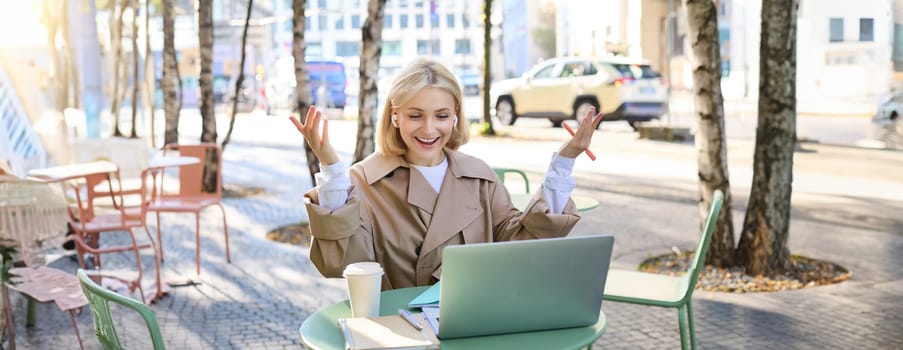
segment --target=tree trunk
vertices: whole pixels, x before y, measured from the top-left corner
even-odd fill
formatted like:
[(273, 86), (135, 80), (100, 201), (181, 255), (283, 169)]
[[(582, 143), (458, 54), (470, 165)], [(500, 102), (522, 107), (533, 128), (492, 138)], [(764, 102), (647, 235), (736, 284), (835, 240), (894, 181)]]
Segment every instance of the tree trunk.
[(111, 27), (111, 47), (113, 54), (111, 74), (113, 79), (113, 88), (111, 108), (111, 116), (113, 119), (113, 136), (122, 136), (119, 125), (119, 115), (122, 101), (120, 89), (120, 78), (125, 75), (125, 66), (122, 61), (123, 54), (121, 41), (122, 37), (123, 16), (128, 0), (121, 0), (118, 6), (111, 3), (111, 6), (118, 7), (118, 11), (111, 11), (111, 17), (114, 12), (115, 14), (114, 26)]
[(164, 140), (164, 145), (178, 143), (178, 132), (179, 116), (181, 104), (181, 93), (177, 91), (177, 82), (180, 86), (177, 57), (174, 46), (174, 4), (175, 0), (164, 0), (163, 13), (163, 26), (164, 38), (163, 59), (162, 86), (164, 101), (165, 127)]
[[(304, 40), (305, 28), (305, 18), (304, 14), (305, 0), (293, 0), (293, 45), (292, 50), (294, 61), (294, 71), (296, 83), (296, 94), (295, 111), (298, 115), (301, 121), (306, 122), (306, 113), (311, 103), (312, 98), (311, 95), (309, 77), (305, 63), (305, 44)], [(316, 186), (315, 174), (320, 171), (319, 162), (309, 145), (302, 140), (304, 148), (310, 176), (311, 184)]]
[(139, 61), (137, 35), (138, 37), (138, 20), (137, 16), (139, 4), (138, 0), (131, 0), (131, 6), (133, 10), (132, 23), (132, 41), (132, 61), (133, 65), (131, 108), (132, 106), (131, 117), (131, 128), (129, 136), (131, 138), (137, 138), (137, 119), (139, 82)]
[(491, 48), (492, 44), (491, 35), (491, 30), (492, 26), (491, 22), (492, 0), (484, 0), (483, 5), (483, 33), (484, 39), (483, 46), (483, 82), (481, 91), (482, 97), (482, 109), (483, 115), (482, 119), (486, 126), (483, 134), (491, 135), (495, 135), (494, 127), (490, 113), (490, 102), (491, 72)]
[(357, 140), (353, 162), (360, 161), (375, 151), (374, 133), (375, 135), (374, 121), (377, 114), (378, 94), (377, 84), (379, 63), (381, 57), (382, 35), (384, 16), (384, 11), (386, 0), (370, 0), (368, 6), (368, 15), (361, 29), (362, 33), (362, 45), (359, 74), (360, 78), (359, 111), (357, 135)]
[(686, 0), (685, 4), (688, 19), (689, 35), (691, 42), (691, 58), (694, 82), (693, 87), (698, 127), (696, 142), (698, 155), (699, 205), (700, 229), (705, 222), (712, 200), (712, 196), (715, 190), (721, 190), (724, 194), (724, 202), (715, 225), (713, 236), (706, 260), (708, 264), (720, 267), (728, 267), (733, 265), (734, 249), (734, 236), (730, 202), (730, 188), (726, 150), (723, 97), (721, 90), (721, 62), (717, 24), (717, 13), (715, 5), (712, 0)]
[[(65, 39), (64, 41), (65, 55), (69, 64), (68, 64), (67, 68), (69, 72), (67, 80), (68, 81), (66, 95), (71, 101), (67, 106), (82, 109), (80, 73), (77, 64), (76, 56), (73, 47), (69, 29), (69, 16), (67, 11), (64, 18), (65, 25), (62, 32)], [(68, 0), (64, 0), (65, 5), (68, 9)]]
[(244, 69), (246, 58), (246, 53), (247, 37), (250, 20), (252, 14), (253, 0), (249, 0), (246, 15), (243, 31), (241, 45), (241, 52), (239, 68), (239, 72), (237, 78), (231, 105), (229, 126), (221, 145), (222, 150), (224, 151), (227, 144), (229, 143), (234, 126), (235, 118), (238, 106), (238, 97), (245, 78), (244, 73)]
[[(202, 120), (201, 142), (217, 143), (216, 119), (214, 107), (214, 101), (212, 85), (213, 26), (212, 11), (212, 0), (199, 0), (198, 5), (198, 25), (200, 53), (200, 70), (199, 81), (201, 102), (200, 109)], [(217, 160), (212, 152), (207, 154), (204, 173), (203, 190), (210, 193), (216, 192), (217, 174)], [(242, 70), (243, 66), (238, 68)]]
[(758, 123), (753, 168), (753, 176), (749, 203), (737, 252), (738, 262), (746, 267), (748, 273), (755, 275), (761, 274), (771, 276), (792, 270), (789, 250), (787, 246), (791, 201), (793, 154), (796, 136), (796, 24), (798, 0), (764, 0), (762, 4), (760, 54), (760, 77), (758, 111)]
[(153, 65), (149, 63), (153, 61), (153, 54), (151, 51), (149, 29), (150, 5), (151, 0), (144, 0), (145, 6), (144, 14), (145, 42), (145, 58), (143, 71), (145, 75), (144, 83), (145, 97), (145, 105), (148, 110), (149, 119), (149, 136), (152, 147), (156, 147), (155, 107), (155, 85)]
[(66, 64), (65, 68), (67, 72), (64, 87), (64, 95), (66, 102), (65, 106), (78, 108), (80, 103), (80, 88), (75, 56), (73, 48), (71, 44), (72, 40), (69, 29), (70, 24), (69, 19), (69, 0), (62, 0), (62, 25), (61, 32), (63, 40), (63, 54)]
[(49, 1), (42, 2), (43, 16), (46, 20), (47, 36), (47, 42), (50, 54), (51, 73), (53, 83), (51, 90), (53, 94), (53, 103), (57, 110), (61, 112), (67, 107), (63, 96), (62, 73), (61, 69), (62, 65), (60, 55), (56, 47), (56, 39), (60, 21), (56, 18), (56, 14), (61, 12), (57, 9), (52, 8), (53, 3)]

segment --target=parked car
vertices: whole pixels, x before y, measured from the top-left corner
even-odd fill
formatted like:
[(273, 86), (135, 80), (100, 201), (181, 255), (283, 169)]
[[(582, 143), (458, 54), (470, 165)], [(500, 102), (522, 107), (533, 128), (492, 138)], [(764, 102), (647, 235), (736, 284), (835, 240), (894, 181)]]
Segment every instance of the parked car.
[(883, 143), (884, 147), (894, 149), (903, 147), (903, 122), (900, 122), (900, 117), (903, 116), (903, 91), (896, 91), (880, 101), (876, 113), (872, 119), (872, 124), (874, 132), (873, 138)]
[(493, 111), (500, 122), (512, 126), (518, 118), (548, 118), (556, 128), (565, 120), (582, 120), (590, 108), (606, 113), (605, 121), (624, 120), (636, 129), (639, 123), (660, 118), (666, 112), (667, 87), (660, 74), (651, 68), (646, 62), (616, 57), (593, 58), (561, 57), (541, 62), (526, 72), (522, 77), (500, 81), (493, 84), (490, 91), (491, 99), (495, 104)]

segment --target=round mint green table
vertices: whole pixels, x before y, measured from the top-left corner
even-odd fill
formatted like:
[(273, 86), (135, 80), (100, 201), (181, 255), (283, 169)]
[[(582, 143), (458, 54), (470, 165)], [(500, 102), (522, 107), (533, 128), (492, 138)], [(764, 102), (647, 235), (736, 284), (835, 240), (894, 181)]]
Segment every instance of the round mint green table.
[[(599, 203), (598, 201), (592, 198), (572, 195), (571, 198), (573, 200), (578, 211), (586, 211), (597, 207)], [(513, 193), (515, 194), (510, 194), (512, 202), (516, 208), (522, 211), (526, 209), (527, 206), (536, 194), (530, 193)]]
[[(603, 335), (606, 329), (606, 317), (600, 310), (599, 320), (594, 324), (589, 326), (551, 330), (441, 340), (441, 350), (465, 349), (579, 349), (591, 344)], [(350, 303), (346, 300), (326, 307), (316, 312), (305, 319), (299, 329), (301, 341), (309, 348), (320, 350), (344, 350), (344, 338), (337, 325), (338, 318), (351, 317)], [(414, 287), (381, 292), (380, 315), (396, 315), (398, 308), (405, 308), (408, 302), (425, 290), (428, 287)]]

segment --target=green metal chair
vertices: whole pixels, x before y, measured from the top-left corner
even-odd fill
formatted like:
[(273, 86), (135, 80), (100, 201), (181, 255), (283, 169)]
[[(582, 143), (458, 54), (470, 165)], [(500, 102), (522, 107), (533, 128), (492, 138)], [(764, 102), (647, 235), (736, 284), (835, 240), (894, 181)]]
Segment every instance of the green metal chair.
[(97, 336), (104, 349), (123, 349), (116, 331), (109, 306), (109, 302), (117, 303), (137, 311), (144, 319), (151, 337), (154, 350), (161, 350), (165, 348), (161, 332), (153, 312), (148, 306), (138, 301), (111, 291), (97, 284), (87, 275), (83, 269), (78, 269), (76, 274), (82, 289), (89, 302), (92, 312)]
[(715, 190), (710, 208), (693, 261), (685, 275), (678, 277), (644, 272), (610, 269), (607, 276), (604, 293), (604, 300), (618, 302), (664, 307), (677, 308), (681, 342), (681, 348), (685, 350), (689, 348), (696, 349), (696, 345), (692, 307), (692, 297), (700, 271), (705, 267), (705, 259), (710, 243), (715, 223), (720, 212), (723, 200), (723, 193), (719, 190)]
[(502, 184), (506, 183), (505, 182), (505, 175), (508, 173), (519, 174), (523, 179), (524, 184), (525, 188), (525, 193), (530, 193), (530, 189), (529, 182), (527, 175), (522, 170), (510, 168), (493, 168), (494, 171), (499, 178)]

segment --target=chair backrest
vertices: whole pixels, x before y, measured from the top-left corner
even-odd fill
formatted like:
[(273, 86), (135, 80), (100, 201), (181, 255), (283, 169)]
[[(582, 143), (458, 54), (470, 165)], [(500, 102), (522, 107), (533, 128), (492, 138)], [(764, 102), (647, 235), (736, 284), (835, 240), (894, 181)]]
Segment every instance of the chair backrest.
[[(94, 219), (96, 212), (95, 208), (99, 199), (109, 198), (113, 208), (121, 217), (121, 227), (134, 226), (144, 226), (146, 221), (147, 202), (153, 183), (148, 180), (149, 172), (145, 170), (141, 172), (141, 186), (136, 194), (124, 194), (121, 178), (118, 168), (115, 172), (108, 174), (94, 174), (83, 177), (86, 184), (84, 188), (84, 198), (77, 185), (72, 186), (75, 202), (69, 209), (71, 224), (85, 233), (85, 225)], [(106, 192), (102, 194), (96, 193), (97, 185), (102, 182), (106, 183)], [(107, 216), (114, 212), (107, 211)]]
[(81, 287), (89, 303), (93, 316), (97, 336), (104, 349), (122, 349), (109, 308), (109, 302), (113, 302), (135, 310), (143, 317), (151, 337), (154, 349), (165, 349), (161, 332), (153, 311), (146, 305), (134, 299), (118, 294), (103, 287), (94, 282), (82, 269), (78, 269), (76, 273)]
[[(221, 198), (222, 184), (222, 160), (221, 147), (214, 143), (203, 143), (193, 145), (171, 144), (164, 147), (164, 155), (173, 152), (177, 152), (182, 156), (195, 157), (199, 159), (201, 163), (179, 167), (179, 188), (178, 196), (185, 197), (210, 197), (218, 199)], [(216, 178), (216, 191), (213, 193), (203, 192), (203, 181), (205, 164), (209, 152), (213, 152), (216, 162), (217, 171)], [(161, 196), (169, 196), (164, 191)]]
[(493, 168), (494, 171), (499, 178), (502, 184), (505, 184), (505, 174), (510, 173), (519, 174), (523, 179), (524, 184), (525, 188), (525, 193), (530, 193), (530, 188), (529, 181), (527, 175), (522, 170), (510, 168)]
[(705, 259), (712, 237), (717, 219), (721, 209), (723, 201), (723, 193), (719, 190), (715, 190), (707, 217), (702, 229), (700, 241), (694, 254), (693, 260), (685, 276), (687, 284), (687, 291), (684, 297), (685, 300), (691, 297), (696, 285), (700, 271), (704, 269), (705, 265)]

